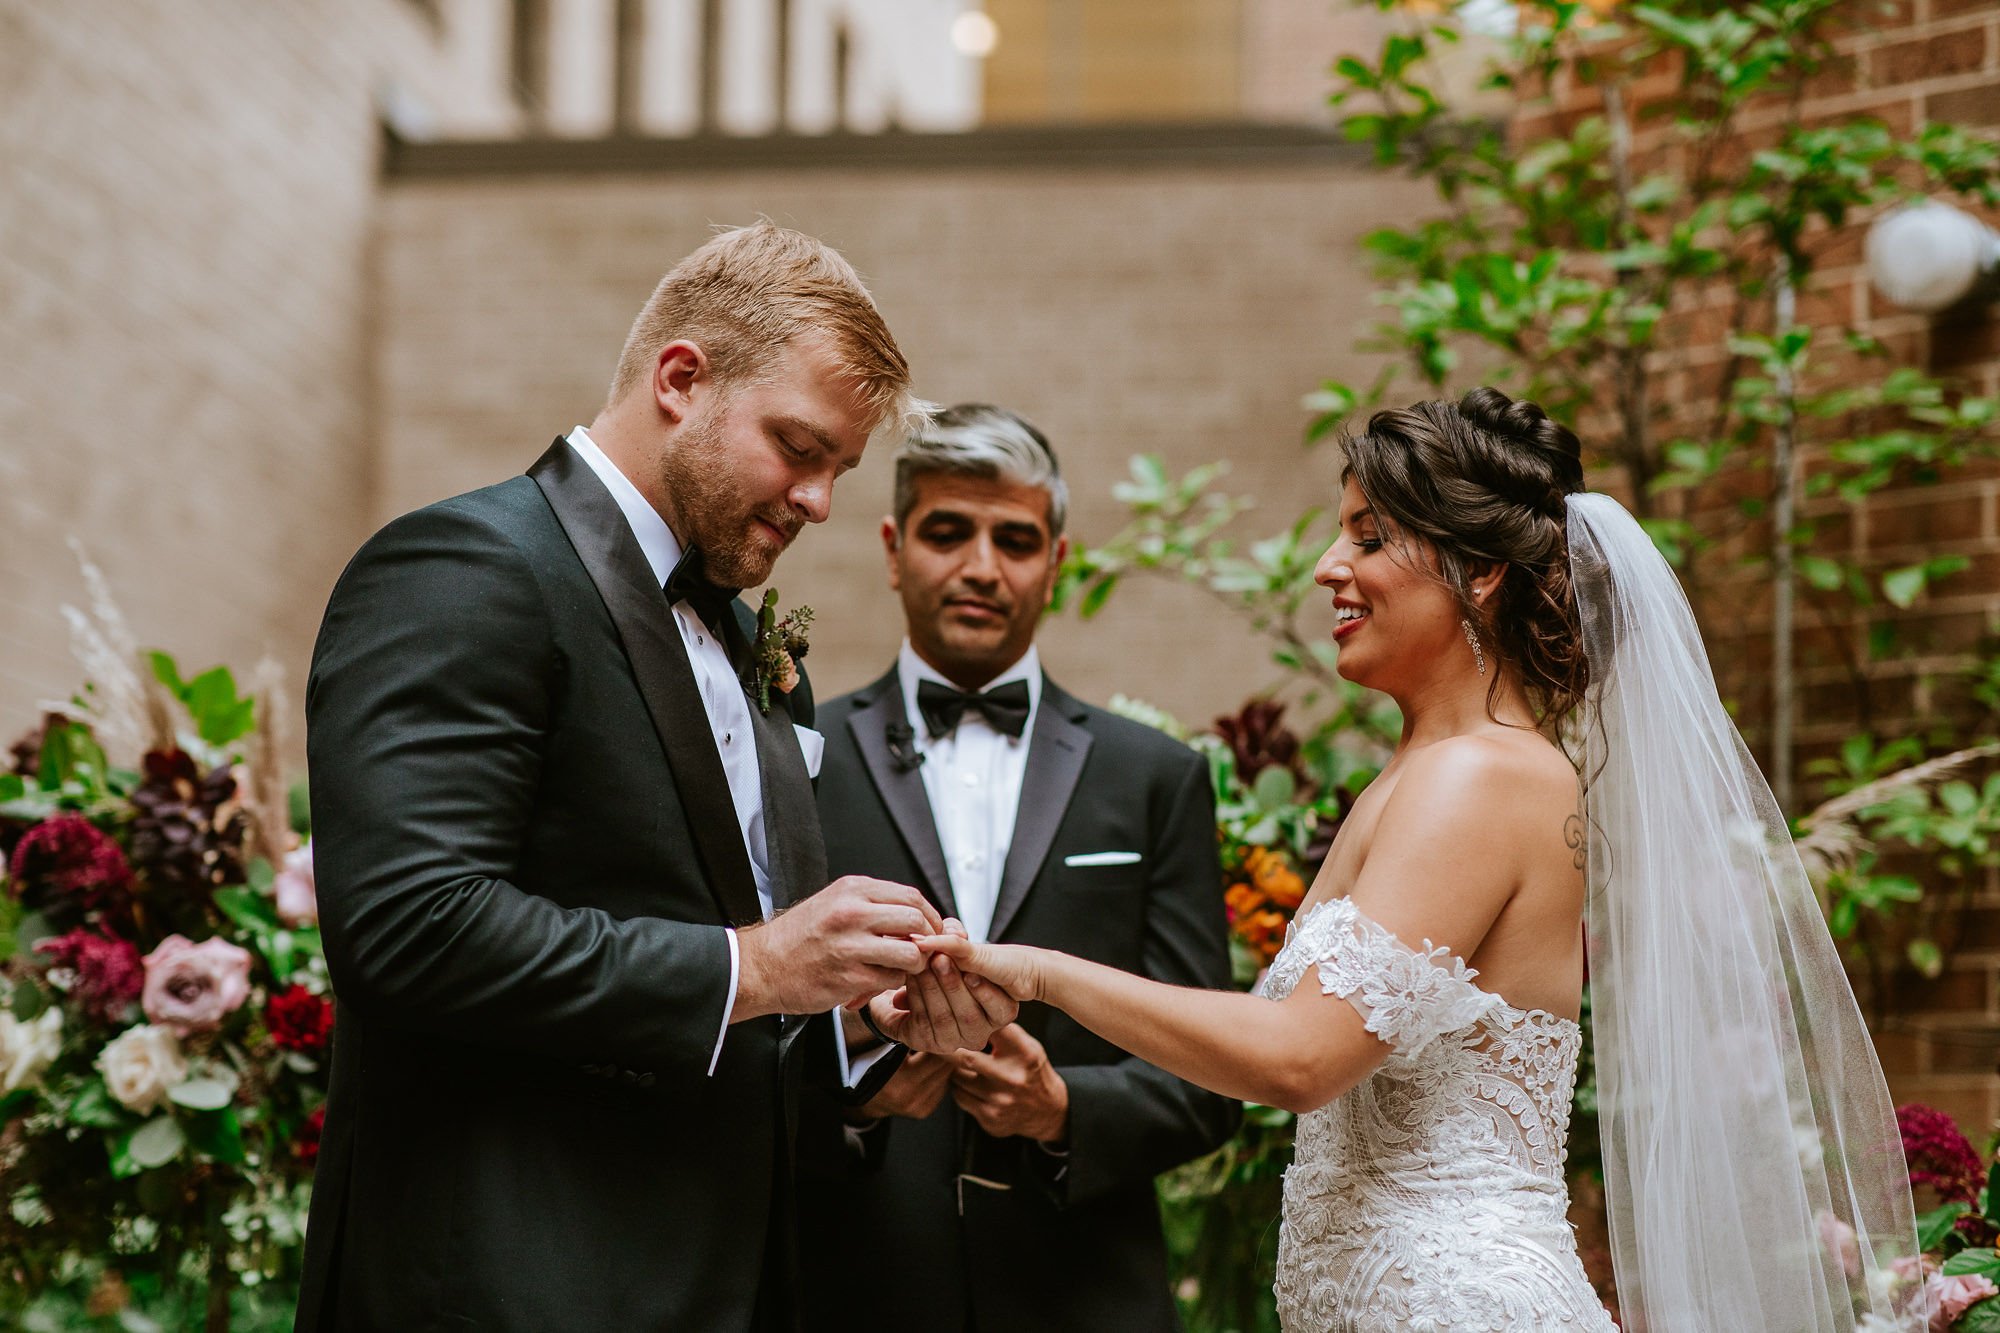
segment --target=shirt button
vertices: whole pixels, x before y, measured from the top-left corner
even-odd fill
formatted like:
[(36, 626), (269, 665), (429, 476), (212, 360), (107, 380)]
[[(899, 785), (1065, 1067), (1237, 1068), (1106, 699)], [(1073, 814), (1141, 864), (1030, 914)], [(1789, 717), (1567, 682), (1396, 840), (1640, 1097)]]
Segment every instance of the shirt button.
[(977, 775), (972, 773), (967, 773), (962, 777), (963, 784), (968, 787), (975, 787), (979, 784), (979, 779)]
[(705, 639), (701, 635), (697, 635), (697, 645), (700, 646), (705, 645)]
[(724, 745), (732, 744), (733, 740), (733, 732), (726, 732), (723, 738)]

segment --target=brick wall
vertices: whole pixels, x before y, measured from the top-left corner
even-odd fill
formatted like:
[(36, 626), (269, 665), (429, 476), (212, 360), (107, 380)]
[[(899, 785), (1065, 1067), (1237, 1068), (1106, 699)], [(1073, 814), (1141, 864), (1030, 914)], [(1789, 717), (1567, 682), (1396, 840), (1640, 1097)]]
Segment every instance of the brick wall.
[[(839, 245), (867, 277), (927, 396), (944, 402), (980, 398), (1019, 408), (1049, 432), (1071, 482), (1075, 533), (1099, 541), (1123, 521), (1108, 491), (1135, 452), (1163, 453), (1176, 471), (1219, 457), (1233, 462), (1232, 484), (1264, 498), (1273, 529), (1307, 501), (1332, 497), (1336, 458), (1300, 453), (1301, 395), (1326, 375), (1367, 376), (1351, 348), (1373, 288), (1356, 251), (1361, 234), (1425, 206), (1422, 190), (1352, 165), (1055, 170), (885, 169), (651, 174), (605, 179), (391, 180), (385, 199), (380, 278), (384, 312), (375, 357), (383, 404), (380, 517), (522, 470), (555, 434), (595, 414), (630, 319), (663, 268), (707, 237), (709, 224), (768, 215)], [(1274, 678), (1232, 620), (1192, 591), (1141, 580), (1121, 591), (1097, 621), (1052, 620), (1043, 647), (1053, 674), (1092, 701), (1123, 690), (1202, 723)], [(828, 694), (870, 681), (890, 661), (901, 632), (899, 608), (886, 589), (876, 527), (889, 502), (888, 450), (878, 448), (841, 487), (830, 523), (805, 535), (774, 576), (787, 604), (804, 599), (819, 611), (812, 662), (817, 687)]]
[[(1952, 474), (1945, 482), (1886, 491), (1855, 507), (1835, 498), (1809, 500), (1805, 512), (1825, 520), (1820, 550), (1853, 559), (1874, 573), (1956, 551), (1973, 563), (1904, 613), (1885, 606), (1856, 614), (1832, 598), (1824, 616), (1808, 594), (1798, 612), (1799, 762), (1825, 756), (1862, 725), (1885, 737), (1923, 733), (1938, 720), (1983, 724), (1963, 674), (1976, 650), (2000, 633), (2000, 466), (1987, 462)], [(1897, 0), (1854, 4), (1855, 26), (1836, 41), (1836, 57), (1812, 85), (1802, 107), (1808, 121), (1825, 123), (1872, 115), (1903, 135), (1932, 119), (2000, 129), (2000, 10), (1988, 0)], [(1890, 979), (1879, 1043), (1898, 1100), (1927, 1100), (1952, 1112), (1976, 1135), (1993, 1126), (2000, 1109), (2000, 876), (1988, 872), (1976, 885), (1960, 928), (1944, 913), (1949, 968), (1934, 981), (1901, 967)], [(1869, 287), (1861, 258), (1867, 216), (1839, 232), (1819, 237), (1816, 269), (1799, 298), (1799, 320), (1829, 333), (1848, 328), (1879, 338), (1899, 361), (1953, 377), (1967, 392), (2000, 393), (2000, 310), (1980, 302), (1935, 317), (1899, 310)], [(1703, 577), (1702, 606), (1719, 683), (1760, 756), (1769, 742), (1770, 614), (1768, 574), (1758, 567), (1731, 569), (1731, 558), (1768, 549), (1768, 528), (1726, 507), (1703, 514), (1703, 526), (1724, 544)], [(1670, 313), (1671, 347), (1650, 368), (1663, 426), (1696, 434), (1722, 380), (1728, 307), (1712, 294), (1692, 294)], [(1515, 122), (1524, 141), (1596, 108), (1599, 98), (1588, 87), (1560, 87), (1554, 105), (1529, 107)], [(1773, 104), (1746, 113), (1740, 152), (1772, 142), (1787, 110)], [(1893, 622), (1901, 646), (1888, 657), (1871, 656), (1870, 631), (1880, 621)], [(1823, 351), (1810, 391), (1853, 371), (1853, 363)], [(1724, 479), (1724, 495), (1766, 493), (1767, 472)], [(1671, 90), (1674, 74), (1666, 70), (1636, 91), (1641, 98)], [(1641, 128), (1638, 152), (1658, 151), (1662, 130)], [(1802, 460), (1808, 473), (1824, 465), (1823, 455), (1808, 447)], [(1817, 789), (1807, 780), (1799, 805), (1807, 805)], [(1834, 422), (1835, 428), (1863, 430), (1864, 422)]]
[(269, 650), (290, 668), (294, 694), (326, 591), (371, 514), (372, 458), (368, 445), (365, 270), (380, 136), (371, 97), (378, 77), (429, 40), (418, 10), (406, 0), (293, 0), (285, 4), (0, 0), (0, 445), (0, 731), (28, 726), (37, 700), (66, 696), (78, 683), (59, 604), (82, 601), (82, 584), (65, 539), (79, 537), (109, 576), (142, 641), (187, 655), (192, 666), (226, 659), (246, 667)]

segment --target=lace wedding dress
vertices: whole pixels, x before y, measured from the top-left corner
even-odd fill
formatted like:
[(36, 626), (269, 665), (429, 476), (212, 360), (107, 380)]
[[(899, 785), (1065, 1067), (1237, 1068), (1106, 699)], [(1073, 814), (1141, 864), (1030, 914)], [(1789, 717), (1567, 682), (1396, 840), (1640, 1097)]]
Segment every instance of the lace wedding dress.
[(1298, 1121), (1294, 1164), (1285, 1173), (1276, 1287), (1279, 1316), (1286, 1333), (1397, 1333), (1433, 1330), (1614, 1330), (1576, 1256), (1562, 1168), (1581, 1037), (1577, 1023), (1539, 1011), (1523, 1011), (1472, 984), (1475, 972), (1440, 948), (1415, 952), (1343, 898), (1320, 903), (1299, 919), (1271, 968), (1265, 993), (1282, 1001), (1316, 965), (1322, 990), (1351, 1002), (1392, 1052), (1368, 1081)]

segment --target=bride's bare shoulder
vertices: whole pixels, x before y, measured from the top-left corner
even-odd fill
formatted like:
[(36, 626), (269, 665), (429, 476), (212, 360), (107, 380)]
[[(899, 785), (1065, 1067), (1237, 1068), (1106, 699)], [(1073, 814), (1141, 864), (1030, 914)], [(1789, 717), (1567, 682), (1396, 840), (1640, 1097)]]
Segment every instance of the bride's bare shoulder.
[(1543, 806), (1566, 813), (1575, 806), (1577, 787), (1576, 771), (1561, 750), (1539, 734), (1524, 731), (1484, 732), (1446, 738), (1411, 753), (1395, 795), (1410, 802), (1421, 801), (1434, 815), (1450, 812), (1470, 818), (1503, 818), (1525, 815)]

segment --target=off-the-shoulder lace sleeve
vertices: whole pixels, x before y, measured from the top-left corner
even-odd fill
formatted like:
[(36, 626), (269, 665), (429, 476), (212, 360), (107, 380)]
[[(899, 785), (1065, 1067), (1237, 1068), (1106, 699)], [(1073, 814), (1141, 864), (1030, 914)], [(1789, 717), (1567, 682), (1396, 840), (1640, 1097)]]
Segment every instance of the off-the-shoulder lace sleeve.
[(1415, 1056), (1440, 1036), (1469, 1027), (1505, 1001), (1471, 984), (1478, 972), (1425, 938), (1422, 951), (1414, 950), (1364, 914), (1347, 898), (1322, 902), (1298, 922), (1280, 965), (1273, 968), (1273, 982), (1282, 980), (1287, 993), (1309, 966), (1317, 965), (1322, 992), (1348, 1000), (1364, 1018), (1367, 1029), (1404, 1056)]

